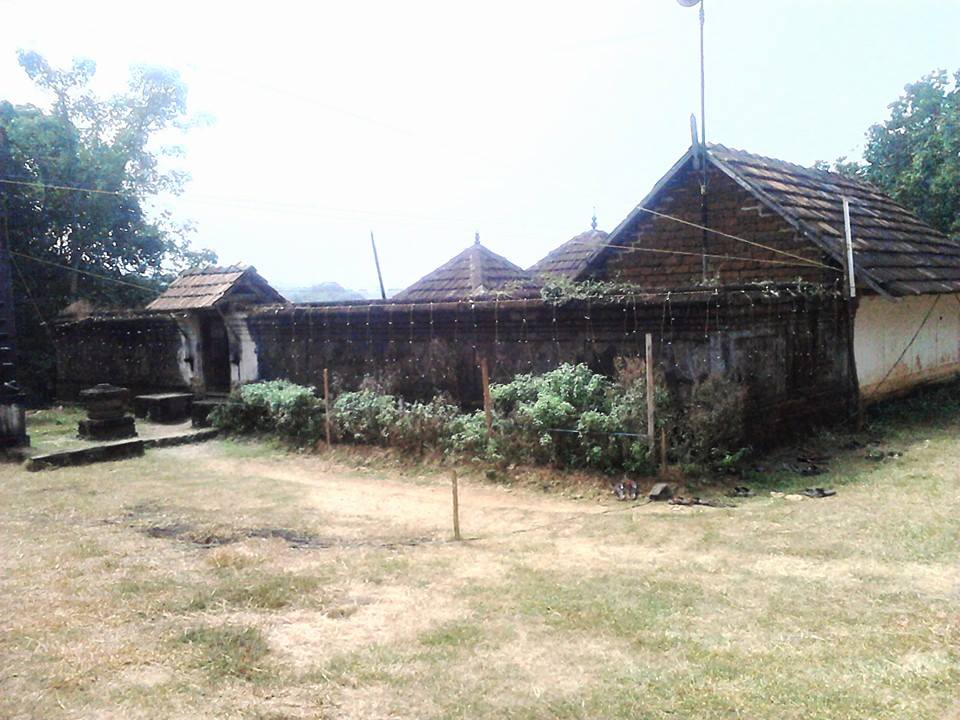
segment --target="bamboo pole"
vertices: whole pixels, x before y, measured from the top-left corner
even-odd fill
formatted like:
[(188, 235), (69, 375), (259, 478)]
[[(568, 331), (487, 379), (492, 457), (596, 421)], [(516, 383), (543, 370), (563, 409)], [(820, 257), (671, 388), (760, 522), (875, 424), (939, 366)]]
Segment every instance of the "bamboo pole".
[(858, 432), (863, 429), (863, 409), (856, 363), (854, 337), (855, 329), (855, 308), (856, 287), (852, 227), (850, 212), (850, 203), (848, 197), (843, 197), (842, 202), (844, 221), (844, 250), (843, 259), (845, 282), (845, 299), (847, 322), (847, 347), (850, 379), (851, 409), (855, 428)]
[(483, 386), (483, 397), (485, 417), (488, 436), (492, 436), (493, 430), (493, 425), (492, 402), (489, 384), (489, 370), (486, 357), (481, 357), (480, 362), (482, 384)]
[(330, 413), (329, 390), (329, 377), (328, 368), (323, 368), (323, 388), (324, 398), (325, 420), (325, 429), (326, 441), (328, 448), (331, 446), (331, 424)]
[(452, 470), (452, 506), (454, 539), (459, 542), (461, 538), (459, 516), (459, 503), (458, 480), (458, 475), (456, 470)]

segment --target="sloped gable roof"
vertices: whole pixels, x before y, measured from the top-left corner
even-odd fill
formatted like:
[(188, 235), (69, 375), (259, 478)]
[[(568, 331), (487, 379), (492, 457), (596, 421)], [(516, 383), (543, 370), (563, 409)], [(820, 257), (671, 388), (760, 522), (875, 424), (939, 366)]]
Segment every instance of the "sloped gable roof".
[(577, 235), (553, 250), (528, 269), (528, 273), (536, 278), (554, 277), (558, 278), (575, 279), (589, 267), (591, 261), (596, 254), (604, 245), (609, 235), (603, 230), (592, 229)]
[[(707, 161), (731, 178), (768, 208), (782, 217), (804, 237), (815, 244), (838, 264), (842, 264), (844, 229), (842, 198), (849, 198), (854, 251), (854, 263), (857, 279), (880, 293), (897, 296), (918, 294), (960, 292), (960, 244), (932, 228), (869, 183), (835, 173), (806, 167), (714, 144), (708, 144)], [(652, 191), (611, 234), (608, 243), (613, 244), (624, 241), (628, 230), (653, 202), (660, 191), (680, 170), (693, 161), (694, 151), (692, 147), (655, 186)]]
[(240, 288), (248, 294), (252, 294), (258, 303), (266, 304), (275, 303), (283, 303), (287, 301), (261, 277), (252, 266), (235, 265), (227, 267), (219, 267), (213, 266), (188, 270), (184, 272), (156, 299), (147, 305), (147, 310), (166, 311), (212, 308)]
[(404, 302), (436, 302), (484, 298), (495, 292), (514, 290), (514, 296), (529, 295), (536, 291), (537, 286), (530, 274), (503, 257), (491, 251), (477, 241), (453, 258), (396, 295), (391, 299)]

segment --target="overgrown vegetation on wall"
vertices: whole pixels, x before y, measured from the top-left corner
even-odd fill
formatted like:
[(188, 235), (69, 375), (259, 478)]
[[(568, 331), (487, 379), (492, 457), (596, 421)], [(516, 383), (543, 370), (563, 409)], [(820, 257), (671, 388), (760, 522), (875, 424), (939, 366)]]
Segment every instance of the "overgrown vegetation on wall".
[[(646, 373), (640, 360), (619, 361), (614, 380), (593, 372), (585, 365), (566, 364), (541, 375), (521, 374), (508, 383), (491, 385), (493, 433), (488, 433), (484, 411), (466, 413), (440, 395), (427, 402), (409, 402), (371, 388), (342, 393), (331, 403), (331, 432), (338, 442), (382, 446), (419, 454), (432, 453), (493, 464), (533, 464), (596, 470), (607, 473), (649, 474), (655, 470), (646, 435)], [(657, 427), (667, 436), (671, 462), (721, 468), (744, 457), (744, 389), (725, 379), (711, 378), (692, 389), (681, 413), (677, 400), (661, 384), (657, 391)], [(234, 393), (231, 402), (215, 410), (212, 419), (219, 428), (238, 434), (264, 433), (274, 435), (295, 446), (309, 447), (325, 438), (324, 406), (314, 389), (281, 380), (245, 385)]]

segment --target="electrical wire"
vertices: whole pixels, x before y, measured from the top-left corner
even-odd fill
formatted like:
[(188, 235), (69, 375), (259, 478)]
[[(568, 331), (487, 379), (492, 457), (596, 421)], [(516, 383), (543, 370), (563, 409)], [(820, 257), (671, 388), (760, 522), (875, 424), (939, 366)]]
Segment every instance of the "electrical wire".
[(37, 301), (31, 291), (24, 274), (15, 258), (11, 257), (10, 260), (18, 275), (25, 292), (34, 309), (40, 324), (52, 345), (56, 346), (56, 341), (54, 335), (50, 329), (48, 321), (45, 319)]
[(22, 186), (35, 187), (47, 189), (82, 192), (103, 194), (117, 196), (127, 196), (133, 194), (115, 191), (75, 186), (60, 185), (30, 181), (23, 181), (4, 178), (0, 178), (0, 183)]
[[(390, 215), (374, 211), (316, 206), (303, 206), (269, 203), (259, 200), (201, 195), (183, 198), (186, 200), (204, 203), (252, 207), (258, 205), (269, 212), (274, 206), (278, 212), (292, 214), (315, 214), (317, 210), (324, 210), (362, 215)], [(665, 219), (755, 247), (799, 261), (804, 265), (843, 272), (832, 266), (768, 245), (744, 238), (642, 206), (638, 206), (634, 209)], [(71, 191), (123, 195), (121, 192), (79, 187), (12, 180), (0, 178), (0, 183), (6, 183), (20, 185)], [(648, 251), (724, 259), (729, 259), (770, 264), (774, 262), (745, 257), (727, 256), (715, 254), (650, 249)], [(643, 249), (609, 243), (584, 243), (597, 247), (608, 247), (643, 251)], [(433, 218), (426, 216), (405, 216), (396, 213), (395, 217), (408, 217), (412, 219), (452, 221), (452, 218)]]
[(46, 260), (27, 254), (9, 249), (9, 254), (14, 255), (63, 270), (97, 278), (104, 281), (120, 285), (131, 287), (156, 296), (161, 295), (158, 291), (134, 283), (128, 282), (97, 273), (70, 267), (54, 262)]

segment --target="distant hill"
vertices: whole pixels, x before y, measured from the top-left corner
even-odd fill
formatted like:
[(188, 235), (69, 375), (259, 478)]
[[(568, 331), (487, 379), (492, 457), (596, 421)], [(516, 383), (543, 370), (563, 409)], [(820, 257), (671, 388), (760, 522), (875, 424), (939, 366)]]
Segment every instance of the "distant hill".
[(279, 292), (290, 301), (295, 303), (316, 302), (353, 301), (366, 299), (363, 295), (356, 291), (345, 288), (336, 282), (324, 282), (308, 287), (300, 287), (278, 288)]
[[(371, 292), (365, 289), (357, 290), (345, 288), (335, 281), (329, 281), (306, 287), (277, 287), (278, 291), (286, 298), (293, 303), (322, 302), (336, 302), (359, 301), (367, 299), (379, 299), (379, 292)], [(401, 289), (389, 288), (386, 296), (391, 297)]]

